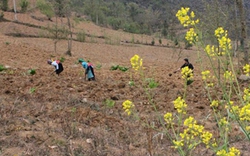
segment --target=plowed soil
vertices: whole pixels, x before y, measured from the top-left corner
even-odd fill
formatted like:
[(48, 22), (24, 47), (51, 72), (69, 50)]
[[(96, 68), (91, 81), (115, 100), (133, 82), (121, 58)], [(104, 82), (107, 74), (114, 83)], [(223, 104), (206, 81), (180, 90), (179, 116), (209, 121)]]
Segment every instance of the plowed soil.
[[(46, 32), (40, 26), (47, 27), (55, 23), (56, 19), (48, 20), (42, 15), (37, 12), (32, 12), (24, 14), (17, 13), (18, 22), (14, 22), (14, 13), (4, 12), (5, 20), (0, 22), (0, 40), (1, 54), (0, 63), (8, 69), (0, 72), (0, 155), (7, 156), (29, 156), (64, 156), (136, 156), (157, 155), (161, 156), (178, 155), (167, 136), (161, 131), (165, 127), (158, 121), (158, 116), (162, 116), (168, 112), (176, 112), (172, 102), (179, 96), (183, 95), (184, 89), (184, 83), (179, 72), (172, 73), (184, 63), (183, 59), (188, 58), (195, 68), (194, 73), (194, 82), (188, 86), (186, 101), (188, 105), (187, 114), (193, 117), (209, 131), (218, 137), (216, 123), (210, 118), (212, 111), (201, 78), (196, 48), (186, 49), (175, 46), (172, 42), (164, 39), (159, 43), (157, 38), (151, 36), (131, 34), (99, 27), (90, 22), (85, 21), (80, 24), (75, 24), (74, 32), (84, 30), (87, 35), (85, 42), (73, 41), (72, 56), (65, 55), (69, 42), (65, 40), (59, 40), (57, 44), (57, 51), (54, 50), (54, 40), (41, 36)], [(157, 88), (150, 90), (158, 111), (156, 113), (153, 106), (148, 103), (148, 98), (140, 84), (139, 76), (134, 73), (131, 68), (126, 73), (119, 70), (110, 70), (111, 66), (117, 65), (130, 67), (130, 58), (136, 54), (143, 58), (144, 74), (146, 78), (152, 78), (159, 84)], [(240, 140), (242, 134), (238, 127), (234, 126), (231, 134), (235, 139), (230, 140), (230, 145), (235, 145), (245, 156), (249, 154), (249, 142)], [(77, 62), (78, 58), (89, 60), (94, 64), (95, 69), (96, 81), (84, 81), (84, 70)], [(122, 108), (122, 102), (128, 99), (133, 101), (142, 120), (138, 120), (126, 114)], [(46, 63), (48, 59), (57, 59), (65, 58), (63, 64), (64, 70), (59, 76), (50, 73), (55, 69)], [(213, 155), (213, 152), (200, 145), (195, 151), (195, 155)], [(109, 107), (104, 101), (112, 99), (115, 103), (113, 107)], [(135, 81), (135, 86), (128, 85), (132, 74)], [(36, 69), (36, 74), (32, 75), (28, 73), (28, 69)], [(149, 124), (156, 129), (144, 127), (144, 122)], [(156, 42), (154, 46), (149, 45), (154, 38)], [(204, 54), (200, 56), (206, 61)], [(63, 18), (61, 22), (67, 21)]]

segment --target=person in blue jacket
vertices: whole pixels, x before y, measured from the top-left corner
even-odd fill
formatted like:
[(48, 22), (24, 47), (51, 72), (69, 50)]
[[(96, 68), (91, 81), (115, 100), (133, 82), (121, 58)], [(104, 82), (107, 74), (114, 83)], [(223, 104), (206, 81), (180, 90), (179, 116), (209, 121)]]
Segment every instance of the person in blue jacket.
[(82, 66), (85, 70), (85, 80), (87, 78), (88, 81), (95, 80), (95, 77), (93, 65), (89, 62), (84, 61), (83, 59), (79, 59), (78, 61)]

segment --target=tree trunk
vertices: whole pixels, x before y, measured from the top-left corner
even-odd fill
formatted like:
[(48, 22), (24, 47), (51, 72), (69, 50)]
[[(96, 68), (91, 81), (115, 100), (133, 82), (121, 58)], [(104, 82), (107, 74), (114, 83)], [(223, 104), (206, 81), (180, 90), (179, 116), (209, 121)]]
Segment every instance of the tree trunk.
[(15, 0), (13, 0), (14, 13), (15, 22), (16, 21), (18, 21), (17, 17), (16, 4)]
[(243, 2), (243, 0), (236, 0), (236, 3), (238, 7), (239, 11), (240, 20), (241, 28), (241, 33), (240, 40), (241, 48), (244, 53), (244, 63), (248, 63), (249, 58), (248, 54), (248, 50), (244, 47), (246, 47), (246, 43), (248, 43), (246, 41), (247, 37), (246, 24), (245, 12)]
[(68, 37), (68, 49), (66, 53), (67, 55), (72, 56), (71, 49), (72, 51), (72, 37), (73, 39), (72, 35), (73, 36), (71, 23), (69, 18), (67, 15), (67, 20), (69, 29), (70, 37)]

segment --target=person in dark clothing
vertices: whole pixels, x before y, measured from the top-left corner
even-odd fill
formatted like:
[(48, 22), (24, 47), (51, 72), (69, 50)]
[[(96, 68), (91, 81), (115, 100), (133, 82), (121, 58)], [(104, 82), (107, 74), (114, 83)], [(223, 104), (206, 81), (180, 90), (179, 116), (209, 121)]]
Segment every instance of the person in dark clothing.
[(176, 70), (178, 71), (187, 66), (188, 66), (189, 69), (194, 70), (194, 68), (192, 64), (191, 64), (187, 58), (185, 58), (184, 61), (185, 61), (183, 65), (179, 68)]
[(64, 69), (62, 63), (58, 60), (53, 61), (49, 60), (46, 62), (50, 65), (54, 66), (55, 68), (56, 69), (52, 72), (54, 73), (55, 71), (57, 75), (59, 76), (59, 75)]
[[(194, 69), (194, 68), (192, 64), (191, 64), (187, 58), (185, 58), (184, 61), (185, 61), (183, 65), (175, 71), (175, 73), (183, 68), (187, 67), (192, 70), (192, 74)], [(187, 81), (187, 85), (190, 85), (193, 81), (194, 80), (188, 79)], [(186, 77), (190, 77), (190, 75), (189, 75)]]

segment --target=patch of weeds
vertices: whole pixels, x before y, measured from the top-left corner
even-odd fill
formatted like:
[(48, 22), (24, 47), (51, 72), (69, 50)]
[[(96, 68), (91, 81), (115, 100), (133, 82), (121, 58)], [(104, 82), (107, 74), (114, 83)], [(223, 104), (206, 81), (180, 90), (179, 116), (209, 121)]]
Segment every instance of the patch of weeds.
[(62, 64), (65, 60), (65, 59), (66, 58), (62, 57), (59, 59)]
[(110, 70), (115, 70), (119, 69), (121, 71), (125, 72), (130, 68), (123, 66), (118, 65), (115, 65), (111, 66)]
[(157, 81), (156, 83), (155, 80), (152, 78), (147, 78), (146, 80), (148, 83), (148, 87), (151, 89), (156, 88), (158, 85)]
[(134, 81), (129, 81), (128, 85), (129, 83), (129, 86), (135, 86), (135, 85)]
[(0, 72), (6, 70), (5, 66), (1, 65), (0, 66)]
[(32, 75), (36, 74), (36, 70), (35, 69), (32, 69), (28, 70), (28, 72), (31, 76)]
[(116, 102), (110, 99), (106, 99), (104, 102), (104, 105), (109, 108), (110, 108), (114, 107), (115, 103)]
[(102, 64), (98, 63), (96, 66), (96, 69), (99, 70), (102, 68)]
[(79, 32), (77, 34), (77, 41), (81, 42), (85, 42), (86, 40), (86, 33), (83, 31)]
[(6, 45), (9, 45), (11, 43), (9, 42), (5, 42)]
[(31, 90), (29, 91), (31, 94), (35, 92), (37, 90), (35, 89), (37, 88), (33, 87), (29, 89)]

